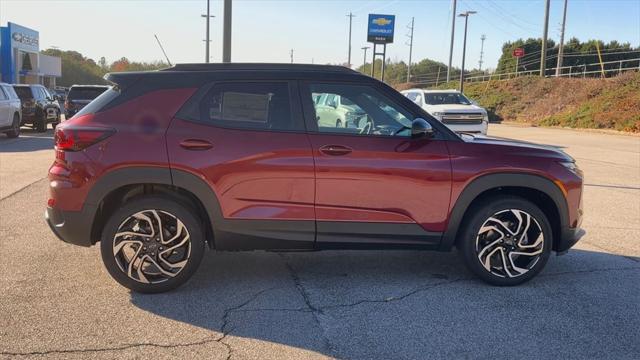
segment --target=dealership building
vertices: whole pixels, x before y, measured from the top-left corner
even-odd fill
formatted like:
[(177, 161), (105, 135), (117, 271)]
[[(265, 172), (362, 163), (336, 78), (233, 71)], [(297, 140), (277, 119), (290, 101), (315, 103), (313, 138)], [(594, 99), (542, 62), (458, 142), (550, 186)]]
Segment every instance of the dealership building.
[(6, 27), (0, 27), (0, 67), (1, 81), (6, 83), (17, 84), (41, 84), (49, 88), (55, 88), (56, 84), (56, 79), (61, 76), (61, 58), (40, 54), (39, 43), (39, 35), (38, 31), (9, 22)]

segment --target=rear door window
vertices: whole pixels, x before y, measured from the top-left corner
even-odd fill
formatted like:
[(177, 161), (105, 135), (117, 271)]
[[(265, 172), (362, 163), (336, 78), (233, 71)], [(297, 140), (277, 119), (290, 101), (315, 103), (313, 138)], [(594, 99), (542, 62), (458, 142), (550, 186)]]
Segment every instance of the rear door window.
[(5, 92), (5, 91), (4, 87), (0, 87), (0, 101), (9, 99), (8, 93), (7, 95)]
[(263, 130), (290, 131), (304, 130), (302, 119), (294, 119), (291, 106), (289, 82), (231, 82), (214, 84), (193, 102), (185, 107), (184, 111), (180, 111), (180, 116), (203, 123), (221, 127)]

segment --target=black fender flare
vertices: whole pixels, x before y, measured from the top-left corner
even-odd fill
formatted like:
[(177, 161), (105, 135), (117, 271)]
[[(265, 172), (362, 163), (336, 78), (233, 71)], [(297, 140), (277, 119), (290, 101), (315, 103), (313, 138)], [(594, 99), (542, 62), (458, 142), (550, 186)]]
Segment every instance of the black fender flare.
[(500, 173), (498, 174), (489, 174), (478, 177), (466, 186), (458, 198), (450, 213), (449, 220), (440, 245), (440, 250), (447, 251), (451, 249), (456, 240), (457, 233), (466, 212), (473, 201), (484, 192), (495, 189), (505, 187), (519, 187), (528, 188), (542, 192), (551, 198), (555, 205), (558, 211), (561, 230), (567, 228), (569, 223), (569, 215), (567, 202), (562, 190), (550, 179), (538, 175), (521, 173)]
[(177, 187), (194, 195), (201, 203), (211, 224), (214, 228), (219, 224), (222, 219), (222, 213), (217, 196), (204, 179), (192, 173), (183, 170), (173, 169), (166, 167), (131, 166), (113, 170), (103, 174), (91, 188), (85, 200), (85, 204), (82, 210), (91, 210), (91, 219), (93, 219), (97, 211), (99, 204), (113, 191), (128, 185), (144, 184), (173, 186)]

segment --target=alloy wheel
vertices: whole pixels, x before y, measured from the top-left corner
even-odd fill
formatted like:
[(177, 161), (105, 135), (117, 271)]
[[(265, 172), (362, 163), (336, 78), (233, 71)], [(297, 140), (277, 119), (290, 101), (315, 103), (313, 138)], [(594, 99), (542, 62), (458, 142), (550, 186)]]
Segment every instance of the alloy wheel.
[(188, 262), (191, 254), (191, 242), (189, 232), (181, 220), (174, 215), (165, 211), (151, 209), (138, 212), (128, 217), (120, 224), (113, 240), (113, 255), (120, 270), (130, 278), (138, 282), (150, 284), (160, 283), (168, 280), (179, 274)]
[(497, 212), (487, 219), (480, 228), (477, 235), (475, 245), (477, 257), (481, 264), (486, 270), (494, 275), (505, 278), (514, 278), (525, 274), (534, 267), (541, 257), (545, 244), (544, 234), (538, 221), (530, 214), (524, 211), (516, 209), (510, 209)]

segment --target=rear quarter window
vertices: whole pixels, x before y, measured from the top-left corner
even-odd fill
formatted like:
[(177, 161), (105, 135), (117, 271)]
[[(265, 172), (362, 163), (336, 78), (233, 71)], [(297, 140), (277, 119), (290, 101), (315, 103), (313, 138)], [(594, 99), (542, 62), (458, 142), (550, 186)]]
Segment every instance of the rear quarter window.
[(120, 89), (117, 87), (111, 87), (102, 93), (83, 108), (77, 113), (76, 113), (74, 117), (92, 113), (96, 113), (102, 110), (103, 108), (120, 95)]

